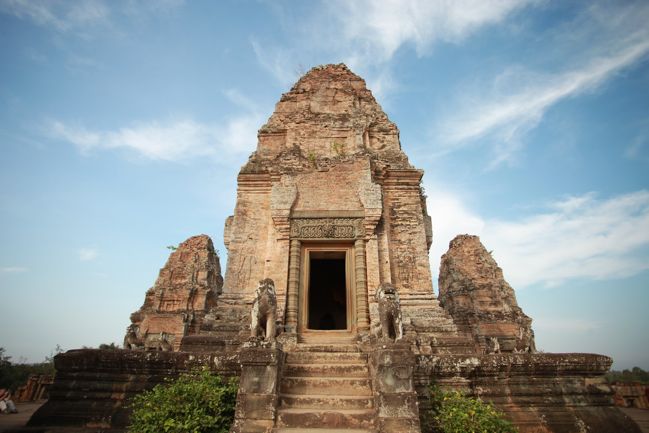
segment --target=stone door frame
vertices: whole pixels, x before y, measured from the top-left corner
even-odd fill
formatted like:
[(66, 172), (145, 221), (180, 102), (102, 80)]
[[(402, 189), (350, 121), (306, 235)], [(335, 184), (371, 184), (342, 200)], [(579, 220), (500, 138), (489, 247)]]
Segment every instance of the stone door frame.
[(312, 213), (303, 213), (289, 217), (289, 258), (286, 311), (285, 316), (285, 331), (289, 333), (298, 333), (298, 322), (302, 323), (300, 316), (305, 306), (301, 305), (300, 298), (304, 281), (303, 268), (302, 245), (324, 245), (331, 247), (337, 244), (349, 248), (347, 264), (349, 271), (349, 281), (348, 288), (353, 299), (347, 304), (353, 306), (351, 330), (348, 335), (369, 332), (369, 310), (368, 303), (365, 237), (367, 229), (366, 220), (355, 212), (346, 213), (321, 211)]
[[(352, 242), (307, 242), (301, 244), (300, 261), (300, 280), (298, 296), (298, 334), (302, 337), (320, 340), (348, 338), (357, 333), (357, 326), (355, 286), (355, 267), (354, 246)], [(325, 253), (328, 252), (344, 252), (345, 266), (346, 319), (347, 327), (343, 330), (320, 330), (308, 328), (308, 304), (309, 292), (310, 258), (312, 253)]]

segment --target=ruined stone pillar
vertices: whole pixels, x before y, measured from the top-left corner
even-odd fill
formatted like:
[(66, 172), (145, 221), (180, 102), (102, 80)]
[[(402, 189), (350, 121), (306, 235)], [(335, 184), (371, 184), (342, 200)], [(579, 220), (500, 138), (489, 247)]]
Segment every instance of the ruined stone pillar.
[(365, 332), (369, 330), (368, 307), (366, 273), (366, 260), (365, 241), (362, 239), (357, 239), (354, 244), (355, 256), (356, 299), (357, 317), (357, 326), (359, 332)]
[(406, 343), (394, 343), (377, 349), (370, 355), (370, 366), (375, 396), (375, 403), (377, 410), (377, 425), (379, 433), (390, 433), (394, 432), (407, 433), (421, 433), (417, 393), (414, 386), (414, 375), (415, 357)]
[(300, 252), (301, 242), (298, 240), (294, 239), (290, 241), (289, 264), (289, 271), (287, 293), (287, 303), (285, 328), (286, 332), (296, 333), (297, 327), (298, 298), (300, 265)]
[(244, 347), (239, 354), (241, 366), (241, 373), (236, 405), (234, 422), (230, 432), (235, 433), (251, 433), (270, 432), (273, 428), (277, 410), (280, 374), (284, 358), (284, 354), (279, 347)]

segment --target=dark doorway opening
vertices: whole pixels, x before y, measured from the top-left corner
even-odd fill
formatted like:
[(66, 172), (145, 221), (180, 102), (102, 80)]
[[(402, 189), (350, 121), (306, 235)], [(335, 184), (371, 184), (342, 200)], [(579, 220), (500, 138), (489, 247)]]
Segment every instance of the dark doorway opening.
[(325, 252), (320, 254), (314, 253), (310, 254), (309, 273), (308, 314), (308, 328), (316, 330), (347, 330), (347, 310), (345, 253), (335, 254)]

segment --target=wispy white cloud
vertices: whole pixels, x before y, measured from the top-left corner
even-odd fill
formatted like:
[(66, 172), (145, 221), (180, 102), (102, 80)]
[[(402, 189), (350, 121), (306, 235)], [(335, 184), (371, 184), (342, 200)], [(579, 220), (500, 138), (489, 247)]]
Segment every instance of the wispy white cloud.
[(291, 49), (279, 46), (275, 46), (267, 44), (263, 44), (255, 38), (251, 38), (250, 42), (258, 62), (268, 72), (280, 83), (286, 87), (292, 85), (299, 77), (297, 69), (296, 59)]
[(631, 143), (627, 146), (624, 152), (624, 156), (629, 159), (642, 161), (649, 162), (649, 139), (645, 134), (640, 134), (633, 139)]
[(264, 120), (255, 103), (235, 90), (229, 90), (224, 93), (234, 104), (244, 109), (243, 113), (231, 117), (220, 123), (202, 123), (188, 118), (163, 121), (156, 120), (139, 123), (112, 131), (91, 130), (82, 125), (66, 123), (58, 120), (49, 121), (45, 127), (46, 134), (51, 138), (72, 143), (85, 155), (98, 150), (126, 150), (146, 159), (166, 161), (181, 161), (199, 157), (214, 157), (220, 160), (228, 156), (236, 156), (253, 151), (256, 145), (256, 132)]
[(0, 273), (10, 274), (11, 273), (23, 273), (28, 271), (28, 268), (20, 266), (9, 266), (7, 267), (0, 267)]
[(467, 0), (445, 1), (413, 0), (371, 0), (351, 1), (340, 0), (327, 3), (330, 11), (337, 23), (327, 23), (327, 27), (337, 31), (331, 31), (327, 43), (339, 37), (339, 45), (349, 47), (349, 54), (357, 57), (365, 62), (385, 62), (391, 59), (399, 48), (410, 43), (421, 56), (425, 53), (437, 42), (460, 42), (483, 27), (501, 22), (510, 14), (535, 2), (528, 0)]
[(90, 248), (80, 248), (78, 251), (78, 257), (80, 261), (91, 261), (95, 260), (98, 256), (98, 252), (96, 249)]
[(66, 31), (77, 28), (96, 24), (108, 20), (110, 15), (110, 11), (106, 4), (100, 0), (79, 0), (71, 2), (67, 1), (47, 0), (0, 0), (0, 11), (6, 13), (12, 14), (22, 19), (28, 19), (39, 25), (53, 27), (60, 31)]
[(167, 161), (180, 161), (200, 157), (238, 154), (254, 150), (257, 130), (262, 121), (261, 116), (254, 114), (247, 114), (232, 118), (223, 124), (204, 124), (191, 119), (174, 120), (163, 122), (157, 120), (121, 128), (115, 131), (101, 131), (91, 130), (79, 125), (72, 125), (57, 121), (50, 121), (47, 130), (51, 137), (69, 142), (78, 147), (82, 153), (87, 154), (96, 150), (127, 150), (147, 159)]
[(437, 269), (439, 258), (448, 247), (448, 243), (456, 234), (467, 233), (480, 235), (486, 248), (493, 251), (494, 256), (504, 270), (506, 278), (516, 287), (523, 287), (538, 283), (551, 286), (573, 278), (609, 279), (630, 276), (649, 269), (649, 191), (643, 190), (599, 200), (594, 193), (561, 199), (547, 205), (541, 212), (517, 220), (485, 219), (473, 211), (453, 192), (432, 190), (428, 200), (428, 208), (434, 222), (435, 241), (431, 255), (434, 268)]
[(374, 93), (382, 98), (398, 85), (390, 74), (391, 60), (401, 47), (412, 46), (420, 56), (424, 55), (438, 42), (460, 43), (486, 26), (498, 24), (517, 11), (539, 0), (467, 0), (445, 1), (413, 0), (360, 0), (356, 1), (336, 0), (313, 3), (308, 16), (293, 16), (293, 8), (274, 5), (286, 30), (291, 36), (288, 43), (281, 44), (271, 41), (260, 41), (251, 37), (251, 44), (260, 65), (269, 72), (284, 86), (290, 85), (300, 76), (300, 61), (308, 62), (327, 60), (338, 62), (342, 61), (354, 70), (366, 77)]
[(168, 12), (184, 5), (184, 0), (159, 0), (155, 1), (137, 0), (131, 0), (120, 2), (114, 2), (103, 0), (76, 0), (72, 1), (62, 0), (0, 0), (0, 13), (7, 13), (22, 19), (27, 19), (41, 26), (53, 28), (61, 32), (91, 29), (98, 24), (108, 24), (112, 16), (120, 14), (132, 17)]
[(551, 36), (558, 43), (569, 44), (574, 53), (564, 53), (563, 70), (552, 73), (531, 71), (523, 67), (510, 67), (497, 77), (488, 91), (461, 97), (464, 101), (457, 109), (449, 110), (450, 117), (441, 122), (438, 133), (439, 141), (444, 144), (438, 153), (446, 153), (487, 138), (481, 142), (492, 143), (494, 153), (491, 168), (509, 161), (522, 146), (522, 136), (537, 126), (549, 109), (566, 99), (597, 90), (622, 71), (646, 59), (649, 54), (649, 29), (645, 24), (649, 19), (649, 3), (625, 7), (611, 8), (605, 12), (599, 7), (592, 7), (578, 20), (581, 27), (576, 31), (572, 28), (565, 29), (563, 35), (555, 33)]

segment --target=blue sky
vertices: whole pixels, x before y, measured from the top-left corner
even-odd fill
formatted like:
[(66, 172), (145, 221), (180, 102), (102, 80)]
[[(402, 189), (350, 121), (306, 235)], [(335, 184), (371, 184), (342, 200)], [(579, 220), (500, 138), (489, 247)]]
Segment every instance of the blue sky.
[(401, 132), (401, 144), (414, 165), (425, 170), (424, 180), (434, 227), (434, 243), (430, 255), (435, 281), (440, 257), (456, 233), (477, 233), (500, 264), (524, 311), (533, 318), (538, 348), (548, 352), (584, 351), (612, 355), (615, 368), (649, 367), (649, 110), (649, 2), (620, 1), (467, 0), (452, 2), (419, 1), (248, 1), (194, 2), (0, 0), (0, 316), (0, 343), (15, 360), (41, 361), (58, 344), (67, 349), (121, 341), (131, 313), (139, 307), (170, 252), (165, 248), (200, 232), (211, 235), (224, 261), (223, 224), (234, 208), (237, 172), (256, 145), (256, 130), (265, 122), (279, 98), (301, 74), (318, 64), (344, 62), (363, 78)]

